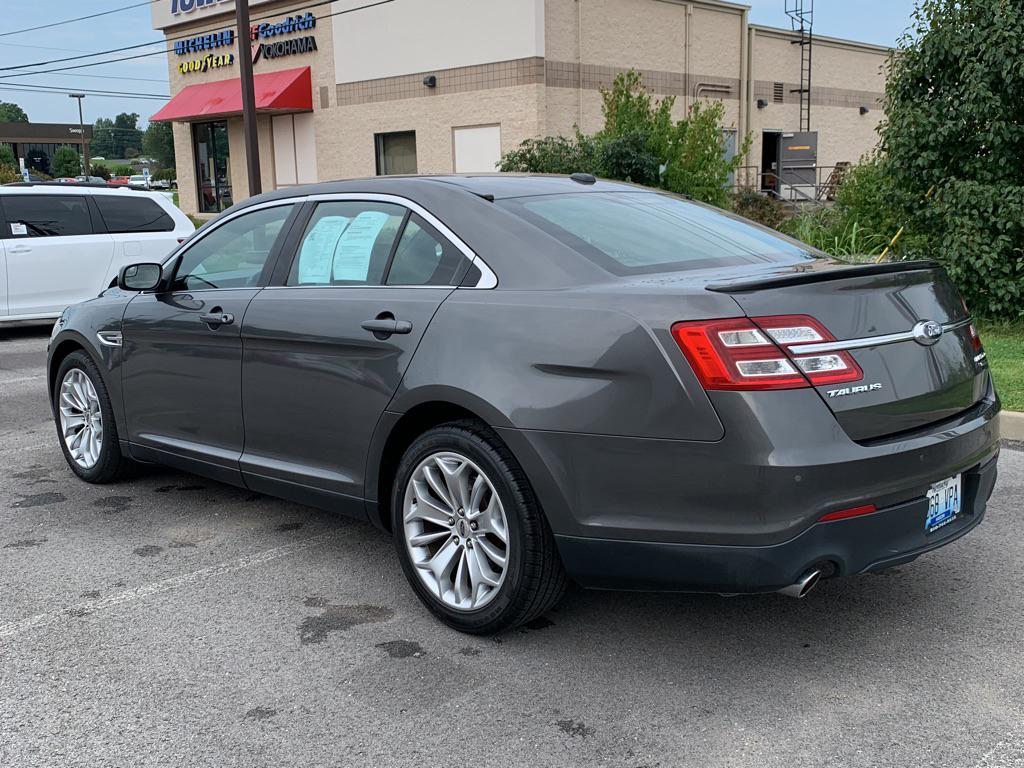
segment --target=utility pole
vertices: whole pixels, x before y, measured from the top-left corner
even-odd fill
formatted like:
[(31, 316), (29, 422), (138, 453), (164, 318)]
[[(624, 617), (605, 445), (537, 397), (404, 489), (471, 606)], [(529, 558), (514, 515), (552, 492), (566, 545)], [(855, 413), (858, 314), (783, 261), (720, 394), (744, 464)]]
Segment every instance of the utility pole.
[(236, 0), (236, 20), (243, 115), (243, 129), (245, 140), (249, 195), (259, 195), (262, 190), (261, 181), (257, 122), (251, 50), (251, 39), (248, 0)]
[(82, 145), (83, 171), (83, 175), (87, 177), (91, 175), (89, 148), (84, 126), (84, 118), (82, 101), (85, 97), (85, 94), (71, 93), (69, 97), (77, 100), (78, 104)]

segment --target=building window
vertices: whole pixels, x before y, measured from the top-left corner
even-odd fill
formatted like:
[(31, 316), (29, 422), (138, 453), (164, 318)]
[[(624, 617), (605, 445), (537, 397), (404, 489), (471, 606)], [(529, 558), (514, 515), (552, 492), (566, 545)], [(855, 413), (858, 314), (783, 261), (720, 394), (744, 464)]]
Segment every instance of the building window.
[(416, 139), (414, 131), (375, 134), (376, 156), (376, 175), (417, 174), (416, 145)]
[(217, 213), (231, 206), (233, 202), (231, 182), (227, 121), (193, 124), (193, 139), (198, 197), (198, 210), (202, 213)]
[(456, 127), (453, 130), (454, 168), (456, 173), (495, 172), (501, 159), (501, 138), (500, 125)]

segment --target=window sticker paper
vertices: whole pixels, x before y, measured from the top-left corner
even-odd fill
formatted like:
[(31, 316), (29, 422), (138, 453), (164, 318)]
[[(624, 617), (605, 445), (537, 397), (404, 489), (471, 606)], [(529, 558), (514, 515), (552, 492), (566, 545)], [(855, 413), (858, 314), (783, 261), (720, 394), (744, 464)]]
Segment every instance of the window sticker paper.
[(375, 211), (365, 211), (357, 216), (349, 225), (342, 235), (334, 256), (333, 269), (333, 277), (335, 281), (344, 281), (365, 282), (367, 278), (373, 247), (379, 235), (389, 218), (387, 213)]
[(340, 216), (326, 216), (318, 220), (303, 242), (300, 252), (298, 279), (299, 284), (331, 284), (331, 270), (339, 243), (345, 230), (351, 221), (350, 217)]

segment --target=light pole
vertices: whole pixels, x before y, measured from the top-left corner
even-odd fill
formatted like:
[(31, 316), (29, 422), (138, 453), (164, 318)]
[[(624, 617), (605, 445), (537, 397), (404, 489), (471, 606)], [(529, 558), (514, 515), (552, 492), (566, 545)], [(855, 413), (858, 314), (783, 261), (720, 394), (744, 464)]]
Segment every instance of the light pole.
[(245, 139), (249, 196), (260, 194), (262, 190), (261, 182), (258, 137), (258, 127), (256, 114), (252, 58), (250, 47), (251, 33), (248, 0), (235, 0), (236, 12), (237, 40), (243, 113), (243, 131)]
[(90, 164), (89, 149), (84, 127), (84, 120), (82, 100), (85, 98), (85, 94), (71, 93), (68, 98), (77, 99), (79, 112), (82, 148), (83, 168), (83, 174), (88, 178), (90, 175)]

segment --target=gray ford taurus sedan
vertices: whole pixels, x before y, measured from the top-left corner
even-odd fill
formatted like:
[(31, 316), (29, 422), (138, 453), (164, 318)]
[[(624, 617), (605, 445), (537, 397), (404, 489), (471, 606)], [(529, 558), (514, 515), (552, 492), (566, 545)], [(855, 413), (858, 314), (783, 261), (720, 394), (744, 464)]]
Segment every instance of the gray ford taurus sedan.
[(968, 309), (942, 269), (930, 262), (848, 266), (742, 218), (659, 192), (579, 175), (570, 178), (491, 175), (368, 179), (285, 189), (236, 205), (190, 237), (164, 263), (127, 266), (116, 287), (63, 313), (49, 346), (49, 385), (61, 445), (71, 469), (86, 482), (112, 482), (132, 462), (158, 462), (257, 491), (364, 518), (392, 534), (407, 579), (429, 610), (458, 630), (487, 634), (531, 620), (557, 602), (569, 577), (588, 587), (804, 595), (819, 578), (861, 573), (909, 561), (968, 532), (981, 521), (996, 475), (998, 401)]

